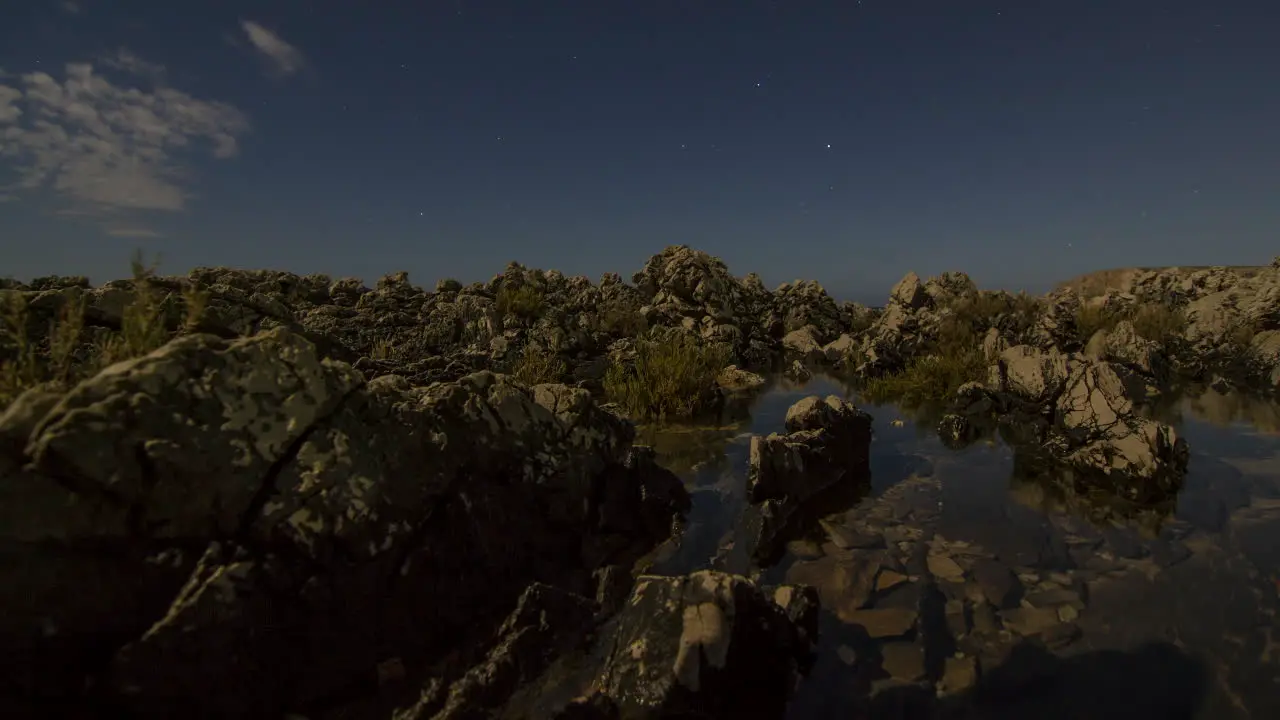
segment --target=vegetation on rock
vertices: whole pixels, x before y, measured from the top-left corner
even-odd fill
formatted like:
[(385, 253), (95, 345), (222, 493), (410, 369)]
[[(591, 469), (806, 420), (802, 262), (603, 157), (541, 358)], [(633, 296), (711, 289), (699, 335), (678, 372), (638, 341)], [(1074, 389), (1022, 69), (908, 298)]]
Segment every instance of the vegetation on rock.
[[(0, 360), (0, 408), (6, 407), (27, 389), (44, 384), (62, 390), (112, 364), (145, 355), (163, 346), (172, 336), (167, 324), (169, 295), (155, 284), (156, 265), (146, 266), (139, 252), (131, 261), (133, 278), (131, 300), (124, 306), (118, 331), (105, 330), (87, 338), (86, 325), (87, 297), (79, 287), (65, 288), (56, 316), (43, 340), (32, 335), (29, 303), (18, 290), (4, 290), (0, 296), (0, 339), (4, 359)], [(182, 291), (180, 332), (192, 332), (197, 329), (208, 300), (208, 293), (187, 284)]]
[(662, 337), (650, 337), (635, 341), (635, 360), (629, 363), (615, 362), (607, 371), (602, 383), (608, 400), (619, 404), (631, 417), (642, 420), (671, 420), (692, 418), (707, 409), (717, 396), (716, 377), (730, 361), (730, 349), (722, 344), (705, 342), (686, 334), (675, 332)]
[(529, 387), (540, 384), (559, 382), (567, 371), (567, 366), (555, 353), (534, 343), (529, 343), (510, 363), (508, 374), (518, 382)]
[(501, 317), (516, 317), (528, 320), (536, 319), (541, 316), (544, 308), (544, 293), (535, 287), (528, 285), (521, 285), (517, 287), (503, 285), (498, 291), (496, 297), (496, 309)]

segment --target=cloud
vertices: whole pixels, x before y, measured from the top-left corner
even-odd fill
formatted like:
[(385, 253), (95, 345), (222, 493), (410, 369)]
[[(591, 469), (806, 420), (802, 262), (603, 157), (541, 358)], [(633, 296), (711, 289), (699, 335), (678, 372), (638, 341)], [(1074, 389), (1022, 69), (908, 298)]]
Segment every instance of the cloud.
[(292, 75), (301, 70), (306, 63), (304, 56), (297, 48), (283, 40), (280, 36), (253, 21), (241, 20), (241, 26), (251, 44), (270, 64), (274, 72), (282, 76)]
[(72, 0), (62, 0), (59, 4), (59, 6), (64, 13), (71, 15), (78, 15), (82, 10), (81, 4)]
[(189, 193), (184, 188), (193, 176), (185, 163), (202, 150), (216, 158), (230, 158), (238, 152), (237, 137), (248, 130), (247, 118), (233, 106), (221, 102), (202, 100), (160, 83), (163, 68), (142, 61), (124, 50), (102, 65), (152, 76), (151, 88), (114, 84), (88, 63), (67, 63), (63, 80), (42, 72), (26, 73), (0, 87), (0, 158), (16, 169), (17, 181), (10, 187), (0, 186), (0, 192), (49, 188), (72, 203), (69, 210), (78, 214), (100, 215), (122, 210), (182, 210)]
[(101, 57), (97, 60), (104, 66), (141, 77), (147, 78), (157, 82), (163, 81), (165, 74), (165, 66), (144, 61), (125, 48), (121, 48), (114, 54)]
[(144, 228), (137, 228), (125, 227), (123, 228), (112, 228), (107, 230), (107, 234), (114, 237), (131, 238), (157, 238), (162, 237), (160, 233)]

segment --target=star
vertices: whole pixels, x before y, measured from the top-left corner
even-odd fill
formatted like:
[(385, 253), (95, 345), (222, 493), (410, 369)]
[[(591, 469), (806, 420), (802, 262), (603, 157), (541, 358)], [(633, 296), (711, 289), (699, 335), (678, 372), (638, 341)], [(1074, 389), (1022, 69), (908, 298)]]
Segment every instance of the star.
[(832, 145), (829, 143), (825, 145), (827, 149), (831, 149)]

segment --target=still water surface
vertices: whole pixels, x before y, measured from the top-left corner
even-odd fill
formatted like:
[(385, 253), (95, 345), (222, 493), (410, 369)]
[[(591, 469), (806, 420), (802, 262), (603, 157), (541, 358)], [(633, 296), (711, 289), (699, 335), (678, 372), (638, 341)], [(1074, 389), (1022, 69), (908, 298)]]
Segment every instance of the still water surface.
[[(1005, 676), (1040, 672), (1034, 682), (1015, 677), (1016, 691), (989, 690), (984, 712), (964, 717), (1118, 717), (1280, 718), (1280, 414), (1275, 406), (1211, 392), (1174, 400), (1162, 414), (1190, 444), (1192, 456), (1186, 484), (1173, 506), (1113, 512), (1102, 498), (1089, 498), (1014, 472), (1014, 452), (998, 439), (953, 452), (937, 439), (928, 420), (918, 424), (898, 407), (869, 405), (832, 379), (818, 377), (804, 384), (777, 380), (757, 399), (748, 418), (734, 427), (642, 429), (640, 441), (654, 445), (662, 461), (684, 479), (694, 501), (681, 537), (659, 554), (651, 572), (676, 574), (709, 567), (754, 576), (765, 582), (803, 581), (821, 586), (824, 610), (818, 659), (792, 704), (792, 717), (900, 717), (911, 698), (902, 679), (914, 675), (913, 652), (926, 643), (924, 609), (915, 634), (868, 646), (865, 635), (825, 607), (847, 581), (824, 556), (838, 552), (828, 540), (830, 526), (846, 522), (887, 529), (890, 555), (897, 546), (955, 558), (967, 569), (976, 557), (991, 558), (1016, 572), (1031, 599), (1065, 593), (1076, 601), (1056, 612), (1065, 623), (1036, 640), (1029, 644), (1013, 623), (990, 625), (969, 605), (945, 655), (977, 658), (983, 679), (969, 696)], [(783, 560), (765, 568), (754, 567), (747, 550), (749, 508), (745, 491), (749, 436), (781, 431), (788, 406), (812, 394), (845, 396), (873, 415), (870, 489), (847, 499), (789, 544)], [(874, 606), (927, 608), (931, 596), (918, 590), (929, 571), (884, 560), (913, 581), (878, 597)], [(954, 591), (934, 598), (950, 612), (963, 605), (967, 574), (939, 584)], [(942, 671), (934, 649), (922, 651), (927, 673), (936, 678)], [(867, 652), (883, 656), (883, 669), (867, 672)], [(882, 701), (869, 711), (860, 699), (872, 688)], [(1196, 711), (1190, 715), (1176, 711), (1189, 703)]]

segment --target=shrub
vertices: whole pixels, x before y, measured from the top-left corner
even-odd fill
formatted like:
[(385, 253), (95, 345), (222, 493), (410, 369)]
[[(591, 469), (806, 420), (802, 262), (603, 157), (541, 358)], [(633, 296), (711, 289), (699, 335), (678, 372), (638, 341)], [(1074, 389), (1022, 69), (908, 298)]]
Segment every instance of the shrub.
[(504, 317), (514, 316), (525, 319), (536, 319), (542, 314), (544, 300), (544, 294), (537, 288), (527, 285), (522, 285), (518, 287), (503, 285), (499, 290), (496, 297), (496, 308), (499, 314)]
[(1100, 330), (1111, 330), (1123, 318), (1121, 314), (1098, 305), (1093, 305), (1082, 303), (1074, 316), (1078, 341), (1083, 345), (1087, 345), (1090, 339)]
[(648, 420), (685, 419), (694, 417), (706, 409), (716, 396), (716, 376), (730, 362), (731, 350), (722, 344), (704, 343), (693, 337), (678, 333), (673, 333), (664, 338), (650, 338), (637, 341), (634, 364), (613, 364), (606, 373), (602, 384), (608, 399), (619, 404), (634, 418)]
[(1141, 337), (1153, 341), (1164, 342), (1178, 335), (1186, 326), (1186, 319), (1184, 313), (1179, 309), (1175, 309), (1162, 305), (1144, 305), (1131, 315), (1131, 321), (1137, 334)]
[(957, 352), (946, 354), (932, 354), (917, 359), (902, 371), (866, 381), (862, 389), (868, 399), (874, 402), (897, 402), (910, 405), (930, 404), (943, 401), (951, 397), (959, 387), (968, 382), (985, 380), (987, 372), (987, 363), (979, 347), (971, 347)]
[(526, 386), (531, 387), (538, 384), (559, 382), (567, 371), (567, 366), (556, 354), (535, 344), (531, 343), (525, 346), (520, 354), (511, 362), (508, 372), (516, 381)]
[(647, 329), (647, 322), (639, 311), (639, 307), (624, 303), (613, 303), (606, 306), (600, 311), (599, 320), (601, 328), (607, 333), (617, 336), (626, 337), (640, 337)]
[[(28, 304), (18, 291), (5, 291), (0, 306), (0, 329), (11, 349), (8, 359), (0, 363), (0, 408), (5, 407), (24, 391), (39, 384), (48, 383), (58, 389), (65, 389), (75, 382), (111, 364), (147, 354), (164, 345), (170, 338), (167, 323), (167, 293), (154, 283), (155, 267), (143, 265), (141, 253), (135, 253), (132, 263), (134, 297), (124, 308), (119, 332), (111, 333), (85, 353), (81, 354), (87, 299), (81, 291), (67, 292), (56, 318), (50, 325), (44, 354), (40, 352), (40, 342), (30, 336)], [(189, 285), (182, 290), (183, 304), (180, 331), (191, 332), (198, 329), (208, 298), (208, 293)]]

